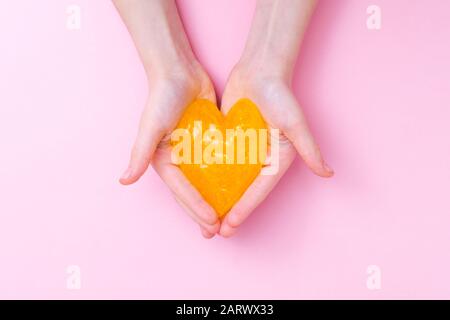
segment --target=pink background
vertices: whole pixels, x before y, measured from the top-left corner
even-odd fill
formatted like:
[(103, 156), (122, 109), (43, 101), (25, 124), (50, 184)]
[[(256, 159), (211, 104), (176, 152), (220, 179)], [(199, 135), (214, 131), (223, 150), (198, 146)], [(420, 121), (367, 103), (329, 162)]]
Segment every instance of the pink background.
[[(314, 16), (296, 69), (295, 90), (325, 155), (337, 174), (332, 180), (321, 179), (310, 173), (298, 159), (262, 206), (256, 210), (235, 238), (204, 240), (188, 216), (182, 212), (161, 180), (151, 169), (138, 184), (125, 188), (116, 181), (126, 165), (147, 91), (144, 73), (128, 33), (109, 0), (77, 0), (3, 1), (7, 4), (0, 14), (0, 298), (412, 298), (450, 298), (450, 44), (450, 2), (446, 0), (322, 0)], [(178, 3), (198, 58), (203, 62), (221, 91), (229, 72), (243, 49), (255, 1), (229, 0), (185, 0)], [(382, 8), (382, 29), (374, 32), (366, 28), (366, 8), (373, 3)], [(66, 7), (73, 3), (82, 7), (81, 30), (66, 29)], [(381, 290), (368, 290), (366, 268), (374, 263), (382, 269)], [(67, 265), (81, 266), (81, 290), (66, 289)]]

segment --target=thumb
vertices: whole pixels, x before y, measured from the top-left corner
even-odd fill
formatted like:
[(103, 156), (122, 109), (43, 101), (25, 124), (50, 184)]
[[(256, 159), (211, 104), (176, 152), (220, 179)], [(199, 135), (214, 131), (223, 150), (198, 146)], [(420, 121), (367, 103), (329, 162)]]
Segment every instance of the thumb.
[(318, 145), (317, 145), (309, 128), (305, 117), (294, 96), (290, 92), (287, 102), (288, 118), (290, 119), (287, 126), (282, 130), (286, 136), (292, 143), (308, 167), (316, 174), (323, 177), (331, 177), (334, 173), (332, 169), (327, 165), (323, 158)]
[(132, 184), (138, 180), (146, 171), (151, 161), (153, 155), (164, 134), (164, 130), (160, 121), (157, 121), (154, 107), (148, 105), (144, 110), (140, 122), (138, 133), (134, 145), (132, 149), (128, 167), (122, 175), (120, 179), (120, 183), (126, 185)]

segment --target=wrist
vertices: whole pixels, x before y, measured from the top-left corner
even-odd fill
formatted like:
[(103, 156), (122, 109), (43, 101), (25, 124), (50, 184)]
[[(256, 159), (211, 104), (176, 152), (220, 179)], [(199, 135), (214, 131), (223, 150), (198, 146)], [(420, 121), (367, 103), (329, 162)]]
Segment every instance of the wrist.
[(176, 48), (175, 46), (164, 50), (150, 53), (144, 60), (144, 66), (148, 79), (163, 78), (172, 75), (188, 73), (194, 73), (196, 69), (198, 69), (199, 64), (192, 52), (190, 52), (184, 49)]
[(158, 65), (152, 65), (147, 71), (148, 88), (154, 88), (155, 86), (166, 85), (174, 86), (179, 89), (197, 90), (200, 92), (207, 89), (212, 84), (207, 74), (199, 62), (194, 58), (183, 56), (179, 56), (175, 59), (170, 61), (170, 63), (166, 63), (168, 60), (163, 63), (159, 63)]
[(151, 11), (153, 19), (149, 19), (145, 21), (147, 31), (142, 36), (143, 40), (139, 48), (140, 53), (148, 78), (157, 77), (173, 73), (180, 72), (184, 69), (191, 69), (199, 65), (193, 52), (188, 39), (186, 35), (176, 7), (175, 0), (161, 0), (159, 1), (148, 1), (149, 11)]
[(244, 52), (238, 65), (248, 66), (252, 72), (263, 73), (269, 77), (276, 77), (287, 81), (291, 80), (294, 67), (307, 25), (314, 8), (316, 0), (258, 0), (252, 24)]
[(288, 83), (290, 82), (292, 74), (292, 68), (284, 61), (275, 57), (267, 55), (243, 55), (242, 57), (233, 69), (233, 75), (247, 81), (254, 78), (280, 81)]

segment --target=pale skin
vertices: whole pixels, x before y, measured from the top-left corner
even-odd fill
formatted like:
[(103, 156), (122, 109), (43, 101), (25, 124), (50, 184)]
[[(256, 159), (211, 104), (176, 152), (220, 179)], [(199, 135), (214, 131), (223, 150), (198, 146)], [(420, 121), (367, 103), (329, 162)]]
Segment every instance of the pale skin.
[(125, 185), (135, 183), (144, 173), (150, 164), (172, 191), (177, 201), (199, 226), (204, 237), (211, 238), (217, 234), (227, 237), (232, 236), (251, 213), (267, 196), (287, 170), (298, 153), (312, 171), (322, 177), (331, 177), (334, 173), (325, 162), (309, 128), (303, 113), (290, 88), (293, 70), (304, 34), (315, 5), (316, 0), (258, 0), (251, 28), (243, 54), (231, 73), (221, 100), (221, 110), (225, 115), (233, 104), (241, 98), (248, 98), (256, 103), (269, 126), (280, 129), (280, 161), (278, 174), (269, 176), (259, 175), (222, 221), (218, 219), (213, 209), (183, 175), (177, 166), (171, 163), (168, 138), (188, 104), (198, 98), (209, 99), (216, 104), (216, 95), (211, 81), (193, 53), (179, 17), (174, 0), (113, 0), (135, 43), (148, 77), (149, 97), (143, 112), (136, 140), (133, 147), (128, 168), (119, 181)]

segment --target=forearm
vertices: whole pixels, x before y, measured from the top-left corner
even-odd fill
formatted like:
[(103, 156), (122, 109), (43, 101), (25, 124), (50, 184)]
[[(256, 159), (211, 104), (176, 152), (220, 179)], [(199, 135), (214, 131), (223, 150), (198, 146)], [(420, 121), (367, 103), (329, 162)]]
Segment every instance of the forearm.
[(112, 0), (127, 27), (134, 41), (148, 76), (163, 73), (176, 66), (181, 64), (186, 65), (194, 62), (195, 58), (184, 30), (176, 6), (175, 0)]
[(303, 37), (311, 16), (315, 8), (316, 0), (258, 0), (251, 28), (245, 49), (239, 64), (251, 66), (253, 71), (269, 70), (264, 72), (269, 72), (275, 75), (281, 75), (285, 77), (290, 77), (294, 66)]

